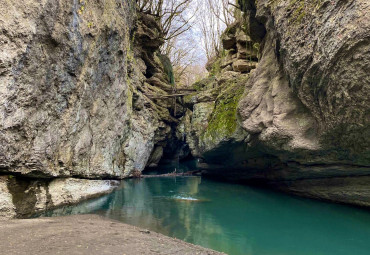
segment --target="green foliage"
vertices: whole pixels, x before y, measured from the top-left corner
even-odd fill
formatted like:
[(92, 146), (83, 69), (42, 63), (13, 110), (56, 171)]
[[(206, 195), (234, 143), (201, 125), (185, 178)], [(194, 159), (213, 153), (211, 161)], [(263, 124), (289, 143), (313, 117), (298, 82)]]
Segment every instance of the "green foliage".
[(170, 60), (167, 56), (162, 54), (158, 54), (158, 56), (164, 69), (164, 71), (167, 77), (168, 82), (172, 85), (175, 85), (175, 80), (173, 68), (172, 64)]
[(260, 44), (258, 43), (254, 43), (253, 45), (253, 49), (255, 49), (259, 55), (260, 49)]
[(212, 65), (210, 73), (211, 76), (215, 76), (221, 72), (221, 63), (222, 59), (221, 58), (217, 58), (215, 62)]

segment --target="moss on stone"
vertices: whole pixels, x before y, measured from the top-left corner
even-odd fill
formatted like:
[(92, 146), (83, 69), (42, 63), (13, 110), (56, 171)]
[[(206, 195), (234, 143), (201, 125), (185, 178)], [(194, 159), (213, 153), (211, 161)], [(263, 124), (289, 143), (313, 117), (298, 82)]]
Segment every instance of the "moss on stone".
[(157, 54), (164, 71), (165, 72), (167, 81), (172, 85), (176, 84), (175, 83), (175, 80), (172, 63), (171, 62), (169, 58), (165, 55), (158, 53), (160, 54)]
[(216, 79), (214, 76), (210, 76), (210, 77), (205, 78), (197, 82), (196, 82), (192, 85), (195, 90), (198, 91), (203, 91), (208, 89), (212, 89), (210, 88), (213, 87), (213, 83), (217, 80)]
[(208, 126), (203, 135), (203, 138), (212, 140), (213, 141), (232, 136), (236, 130), (238, 125), (237, 114), (237, 110), (238, 104), (243, 94), (248, 76), (243, 76), (229, 81), (223, 85), (223, 89), (221, 93), (217, 98), (214, 110), (209, 120)]
[(212, 65), (210, 73), (211, 76), (215, 76), (219, 74), (221, 71), (221, 64), (222, 58), (220, 57), (221, 58), (217, 58), (217, 59)]

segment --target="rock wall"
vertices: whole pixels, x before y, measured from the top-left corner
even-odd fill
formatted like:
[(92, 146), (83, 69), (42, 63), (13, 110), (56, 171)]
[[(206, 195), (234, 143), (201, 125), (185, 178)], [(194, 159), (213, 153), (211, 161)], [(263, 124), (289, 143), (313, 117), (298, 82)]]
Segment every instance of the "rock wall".
[(210, 72), (210, 76), (192, 85), (198, 91), (192, 95), (187, 96), (184, 103), (188, 110), (178, 126), (177, 133), (178, 139), (184, 139), (189, 146), (193, 156), (205, 159), (212, 164), (212, 168), (216, 168), (216, 165), (222, 161), (224, 165), (228, 162), (233, 164), (245, 157), (238, 153), (238, 146), (234, 147), (235, 144), (243, 144), (248, 135), (239, 124), (239, 117), (237, 113), (237, 107), (246, 88), (246, 84), (250, 76), (250, 72), (258, 66), (259, 43), (251, 39), (250, 34), (242, 25), (245, 20), (243, 19), (237, 21), (229, 27), (223, 34), (221, 39), (223, 46), (221, 53), (207, 64), (208, 71)]
[(15, 217), (16, 215), (15, 207), (12, 200), (12, 196), (10, 192), (9, 191), (7, 183), (7, 177), (1, 176), (0, 179), (0, 220), (11, 218)]
[(17, 217), (20, 218), (29, 217), (40, 212), (58, 207), (77, 203), (82, 200), (92, 198), (106, 194), (110, 192), (119, 185), (119, 181), (97, 180), (88, 180), (69, 178), (61, 178), (50, 180), (32, 180), (10, 176), (0, 176), (0, 219), (5, 219)]
[[(366, 17), (370, 15), (370, 4), (365, 0), (342, 1), (279, 1), (240, 1), (243, 17), (226, 30), (222, 37), (224, 51), (208, 68), (215, 77), (194, 85), (201, 91), (187, 100), (189, 112), (180, 125), (179, 134), (185, 133), (193, 155), (200, 158), (199, 167), (205, 170), (205, 174), (231, 179), (236, 181), (261, 182), (299, 194), (334, 201), (369, 206), (369, 185), (363, 185), (370, 174), (370, 109), (367, 103), (370, 99), (369, 61), (370, 22)], [(245, 92), (237, 97), (236, 104), (229, 100), (225, 103), (222, 99), (239, 95), (238, 88)], [(220, 118), (215, 117), (224, 113), (230, 113)]]
[(71, 176), (89, 178), (124, 178), (145, 168), (155, 144), (165, 139), (170, 130), (168, 123), (172, 121), (168, 110), (156, 105), (152, 100), (145, 96), (145, 90), (153, 87), (146, 82), (150, 68), (153, 68), (153, 54), (163, 42), (160, 36), (160, 27), (152, 18), (137, 14), (133, 1), (106, 0), (78, 1), (45, 0), (41, 1), (2, 1), (0, 3), (0, 49), (0, 172), (33, 177), (67, 177)]
[[(139, 174), (147, 166), (156, 166), (164, 154), (174, 154), (176, 158), (185, 158), (190, 150), (193, 156), (201, 159), (199, 165), (207, 173), (237, 180), (259, 180), (300, 192), (291, 182), (300, 180), (357, 177), (370, 175), (370, 110), (369, 106), (370, 26), (368, 20), (370, 5), (367, 0), (288, 0), (244, 0), (239, 1), (243, 14), (222, 36), (224, 50), (209, 67), (212, 76), (194, 85), (198, 92), (177, 101), (167, 97), (173, 90), (173, 73), (168, 59), (157, 51), (164, 41), (161, 27), (153, 16), (137, 13), (133, 1), (108, 0), (74, 1), (49, 0), (31, 1), (0, 0), (0, 94), (0, 175), (43, 178), (66, 177), (119, 179)], [(16, 208), (10, 203), (9, 185), (0, 186), (2, 213), (14, 216)], [(345, 182), (350, 193), (352, 183), (359, 183), (355, 178)], [(326, 197), (319, 192), (312, 196)], [(305, 182), (304, 187), (308, 187), (310, 182)]]
[[(370, 4), (366, 1), (305, 1), (258, 1), (256, 19), (264, 23), (267, 33), (263, 41), (263, 49), (261, 61), (249, 82), (252, 87), (245, 95), (239, 106), (239, 110), (243, 128), (254, 136), (258, 145), (263, 147), (264, 152), (276, 156), (283, 162), (294, 161), (305, 166), (316, 165), (329, 165), (347, 166), (349, 174), (369, 174), (370, 158), (370, 140), (368, 139), (370, 130), (369, 107), (365, 102), (369, 100), (370, 81), (368, 76), (370, 56), (369, 52), (370, 24), (363, 19), (370, 13)], [(248, 14), (254, 15), (253, 9)], [(352, 172), (349, 168), (356, 169)]]

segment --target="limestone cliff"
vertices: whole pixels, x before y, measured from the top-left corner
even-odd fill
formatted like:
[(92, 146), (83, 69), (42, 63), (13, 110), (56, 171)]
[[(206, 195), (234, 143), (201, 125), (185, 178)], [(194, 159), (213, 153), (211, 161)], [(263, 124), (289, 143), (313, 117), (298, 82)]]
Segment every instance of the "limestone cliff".
[(370, 13), (370, 4), (364, 0), (342, 1), (312, 1), (298, 0), (284, 1), (239, 1), (243, 14), (241, 19), (226, 30), (222, 37), (224, 51), (215, 62), (208, 65), (215, 78), (201, 81), (201, 92), (187, 99), (190, 111), (183, 119), (178, 133), (185, 133), (193, 155), (202, 159), (199, 167), (207, 170), (208, 174), (240, 181), (263, 182), (304, 195), (360, 205), (370, 205), (369, 186), (360, 178), (370, 174), (370, 109), (368, 104), (370, 87), (370, 23), (367, 17)]
[(21, 217), (58, 206), (77, 202), (84, 199), (111, 191), (116, 186), (115, 182), (84, 179), (119, 179), (139, 175), (146, 166), (158, 164), (171, 133), (171, 127), (178, 121), (170, 115), (172, 100), (156, 98), (172, 91), (171, 76), (172, 69), (168, 59), (159, 53), (159, 47), (164, 43), (162, 29), (158, 20), (153, 16), (138, 12), (135, 1), (108, 0), (70, 1), (55, 0), (35, 1), (0, 1), (0, 188), (0, 217)]
[(168, 123), (173, 121), (167, 109), (157, 105), (145, 95), (145, 91), (156, 88), (145, 81), (153, 75), (153, 67), (161, 64), (154, 61), (154, 54), (163, 42), (159, 25), (153, 17), (137, 14), (134, 1), (109, 0), (105, 1), (67, 1), (55, 0), (33, 1), (7, 1), (1, 0), (0, 8), (0, 172), (37, 177), (66, 177), (70, 176), (92, 178), (123, 178), (144, 169), (156, 143), (164, 141), (169, 130)]
[[(162, 28), (155, 17), (137, 12), (133, 1), (108, 0), (74, 1), (51, 0), (33, 1), (0, 0), (0, 175), (4, 175), (0, 184), (0, 212), (9, 215), (19, 214), (16, 207), (22, 208), (11, 195), (13, 182), (23, 182), (23, 177), (52, 178), (101, 178), (120, 179), (139, 174), (147, 166), (156, 166), (164, 154), (168, 157), (185, 158), (190, 151), (193, 156), (200, 159), (199, 167), (207, 173), (237, 180), (261, 181), (302, 194), (343, 202), (370, 205), (369, 185), (364, 181), (370, 173), (370, 110), (369, 105), (370, 69), (370, 3), (366, 0), (257, 0), (239, 0), (242, 15), (222, 35), (223, 49), (217, 59), (209, 65), (210, 77), (193, 85), (197, 92), (181, 101), (167, 97), (173, 90), (173, 74), (169, 60), (157, 51), (163, 43)], [(43, 180), (41, 185), (32, 179), (26, 186), (36, 190), (43, 208), (53, 200), (47, 191), (54, 180)], [(33, 212), (40, 201), (31, 196)]]
[[(253, 87), (244, 96), (239, 108), (243, 128), (257, 138), (265, 153), (278, 156), (281, 161), (294, 161), (298, 164), (307, 165), (347, 165), (359, 169), (370, 165), (370, 125), (368, 100), (370, 84), (369, 76), (370, 50), (369, 46), (370, 34), (370, 24), (366, 18), (370, 11), (369, 1), (305, 1), (258, 1), (256, 19), (264, 22), (267, 32), (263, 42), (262, 57), (258, 67), (249, 82)], [(247, 13), (254, 15), (253, 7)]]

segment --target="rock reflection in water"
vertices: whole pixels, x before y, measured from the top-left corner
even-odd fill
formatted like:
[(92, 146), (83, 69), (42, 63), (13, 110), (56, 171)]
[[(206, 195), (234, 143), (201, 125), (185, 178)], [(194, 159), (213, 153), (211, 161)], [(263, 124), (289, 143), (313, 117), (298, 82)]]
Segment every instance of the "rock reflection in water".
[(82, 213), (94, 213), (137, 226), (158, 232), (206, 247), (236, 255), (242, 254), (255, 255), (269, 254), (274, 255), (307, 255), (311, 254), (340, 255), (350, 254), (367, 255), (370, 248), (370, 213), (364, 210), (289, 196), (282, 194), (240, 185), (215, 182), (197, 177), (153, 178), (136, 179), (124, 181), (121, 187), (107, 196), (85, 202), (73, 207), (68, 207), (48, 212), (49, 216), (55, 216)]

